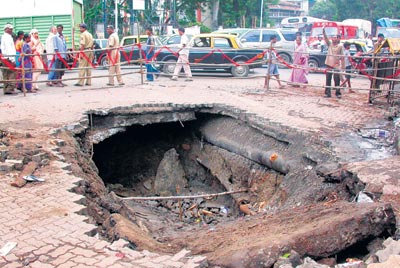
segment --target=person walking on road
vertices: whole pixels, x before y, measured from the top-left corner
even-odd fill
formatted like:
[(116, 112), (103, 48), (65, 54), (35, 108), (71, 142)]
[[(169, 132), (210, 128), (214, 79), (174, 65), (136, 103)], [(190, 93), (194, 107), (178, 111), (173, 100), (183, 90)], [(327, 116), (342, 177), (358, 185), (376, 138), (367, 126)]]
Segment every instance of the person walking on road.
[(345, 59), (344, 57), (345, 65), (345, 73), (346, 71), (345, 79), (340, 86), (342, 87), (347, 85), (349, 90), (349, 93), (354, 93), (356, 92), (352, 90), (351, 86), (351, 82), (352, 64), (352, 60), (351, 56), (350, 49), (351, 44), (348, 42), (346, 42), (343, 44), (344, 50)]
[(327, 66), (326, 73), (326, 80), (325, 97), (331, 97), (331, 83), (332, 77), (334, 78), (335, 90), (336, 90), (335, 94), (337, 98), (341, 98), (340, 86), (341, 76), (340, 72), (345, 70), (344, 52), (344, 48), (340, 43), (340, 35), (333, 36), (330, 41), (325, 30), (325, 25), (323, 28), (323, 33), (325, 41), (328, 47), (328, 51), (325, 62), (326, 68)]
[(292, 71), (291, 75), (289, 79), (291, 85), (295, 87), (300, 87), (300, 84), (304, 84), (304, 85), (308, 84), (307, 73), (308, 75), (308, 54), (306, 46), (302, 43), (302, 39), (301, 36), (297, 36), (295, 42), (295, 47), (293, 63), (295, 67)]
[(120, 85), (124, 85), (121, 75), (120, 66), (120, 56), (118, 48), (119, 50), (120, 43), (118, 35), (114, 30), (114, 26), (108, 24), (107, 28), (107, 32), (109, 36), (107, 43), (107, 55), (109, 66), (109, 81), (107, 85), (110, 86), (114, 86), (114, 78), (115, 76), (117, 80), (119, 84)]
[(146, 28), (146, 33), (148, 36), (148, 38), (146, 42), (146, 80), (147, 82), (151, 82), (154, 81), (154, 77), (158, 77), (159, 73), (159, 71), (153, 67), (152, 63), (154, 55), (155, 47), (155, 39), (153, 35), (153, 31), (151, 27), (147, 27), (149, 28)]
[[(87, 30), (87, 24), (83, 23), (79, 25), (81, 34), (80, 39), (80, 44), (79, 67), (80, 68), (79, 75), (79, 79), (75, 86), (83, 86), (84, 84), (91, 87), (91, 65), (93, 61), (94, 55), (93, 50), (94, 40), (92, 36)], [(86, 84), (85, 82), (86, 79)]]
[(180, 49), (178, 51), (179, 56), (175, 67), (173, 76), (172, 76), (171, 80), (178, 80), (178, 76), (182, 68), (183, 67), (186, 77), (185, 81), (192, 81), (192, 75), (189, 62), (189, 40), (186, 34), (185, 33), (185, 29), (181, 26), (178, 30), (179, 34), (181, 37), (180, 45)]
[(269, 86), (270, 78), (271, 76), (275, 76), (280, 89), (284, 88), (285, 87), (281, 84), (279, 71), (278, 66), (276, 63), (276, 59), (277, 57), (275, 52), (273, 48), (275, 45), (277, 41), (277, 36), (275, 35), (271, 35), (270, 40), (270, 48), (267, 54), (267, 59), (268, 65), (267, 72), (264, 84), (264, 87), (266, 90)]
[(16, 63), (15, 59), (16, 55), (16, 51), (14, 41), (12, 36), (13, 28), (12, 24), (6, 24), (4, 27), (4, 33), (1, 40), (1, 49), (2, 55), (5, 55), (3, 60), (6, 62), (2, 69), (3, 78), (4, 82), (3, 91), (5, 95), (9, 94), (13, 95), (18, 93), (15, 91), (16, 83), (11, 81), (16, 79), (16, 74), (15, 69)]

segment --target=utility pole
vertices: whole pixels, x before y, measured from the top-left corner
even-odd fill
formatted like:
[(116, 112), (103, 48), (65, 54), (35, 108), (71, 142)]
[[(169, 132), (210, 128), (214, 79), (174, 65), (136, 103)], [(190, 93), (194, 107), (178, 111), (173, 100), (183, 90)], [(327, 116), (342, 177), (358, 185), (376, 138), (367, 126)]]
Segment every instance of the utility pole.
[(105, 38), (107, 33), (106, 32), (106, 25), (107, 27), (106, 22), (107, 24), (106, 19), (106, 0), (103, 0), (103, 17), (104, 33), (104, 38)]
[(119, 0), (116, 0), (114, 1), (115, 5), (115, 11), (114, 9), (115, 17), (115, 22), (114, 24), (115, 30), (118, 34), (118, 4)]
[(264, 4), (264, 0), (261, 0), (261, 4), (260, 19), (260, 28), (262, 28), (263, 18), (263, 14)]

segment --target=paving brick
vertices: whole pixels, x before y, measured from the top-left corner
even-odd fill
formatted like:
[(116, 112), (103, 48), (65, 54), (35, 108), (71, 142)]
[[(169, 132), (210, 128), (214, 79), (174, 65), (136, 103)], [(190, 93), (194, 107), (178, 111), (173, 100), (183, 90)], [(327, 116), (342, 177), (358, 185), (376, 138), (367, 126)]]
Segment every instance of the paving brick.
[(32, 268), (54, 268), (54, 266), (50, 264), (39, 262), (41, 261), (37, 261), (35, 262), (30, 264), (29, 266)]
[[(57, 268), (66, 268), (79, 267), (83, 267), (78, 265), (78, 264), (71, 260), (69, 260), (64, 263), (57, 266)], [(86, 268), (88, 267), (86, 264)]]
[(72, 254), (68, 252), (69, 253), (66, 253), (62, 255), (60, 255), (51, 262), (51, 264), (55, 265), (57, 265), (55, 266), (60, 265), (65, 263), (70, 259), (74, 260), (73, 259), (75, 256)]
[(49, 253), (55, 250), (55, 246), (53, 245), (47, 245), (43, 246), (33, 251), (34, 254), (37, 255), (44, 255)]
[(97, 268), (98, 267), (113, 267), (113, 264), (117, 262), (119, 260), (116, 257), (112, 256), (104, 258), (95, 264)]
[(14, 263), (8, 263), (3, 266), (2, 267), (2, 263), (0, 263), (0, 267), (5, 268), (21, 268), (22, 266), (21, 264), (17, 262), (12, 262)]
[(63, 255), (68, 252), (68, 251), (73, 249), (73, 247), (68, 245), (69, 246), (65, 245), (57, 248), (53, 251), (48, 254), (50, 256), (54, 258), (58, 258), (59, 256)]
[(81, 256), (75, 256), (73, 260), (75, 260), (73, 261), (79, 264), (86, 264), (91, 266), (95, 264), (98, 261), (96, 260), (95, 259)]

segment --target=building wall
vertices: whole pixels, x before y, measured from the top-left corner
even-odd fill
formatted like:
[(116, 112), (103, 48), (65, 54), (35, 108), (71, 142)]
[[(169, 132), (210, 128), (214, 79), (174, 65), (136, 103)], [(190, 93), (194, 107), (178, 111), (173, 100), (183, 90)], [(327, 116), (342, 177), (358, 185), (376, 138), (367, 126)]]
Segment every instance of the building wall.
[[(11, 17), (22, 17), (39, 16), (58, 15), (62, 15), (71, 14), (73, 9), (73, 0), (13, 0), (11, 4), (3, 5), (0, 11), (0, 18)], [(82, 0), (74, 0), (79, 3), (82, 4)]]

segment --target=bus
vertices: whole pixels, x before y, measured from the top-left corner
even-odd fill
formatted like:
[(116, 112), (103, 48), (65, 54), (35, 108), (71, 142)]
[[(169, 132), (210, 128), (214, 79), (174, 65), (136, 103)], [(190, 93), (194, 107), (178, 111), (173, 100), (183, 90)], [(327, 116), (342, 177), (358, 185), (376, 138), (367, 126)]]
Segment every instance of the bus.
[(309, 36), (314, 22), (321, 22), (326, 20), (307, 16), (299, 16), (297, 17), (290, 17), (282, 19), (280, 26), (282, 28), (296, 28), (301, 32), (305, 33), (305, 36)]

